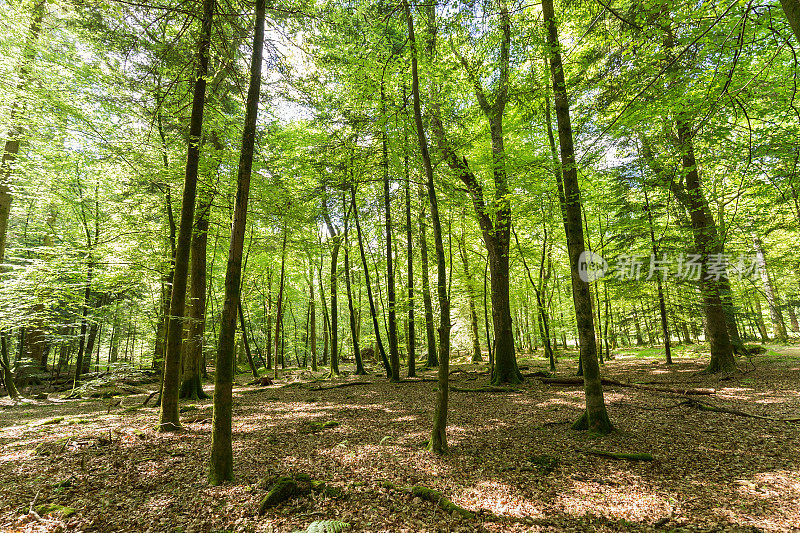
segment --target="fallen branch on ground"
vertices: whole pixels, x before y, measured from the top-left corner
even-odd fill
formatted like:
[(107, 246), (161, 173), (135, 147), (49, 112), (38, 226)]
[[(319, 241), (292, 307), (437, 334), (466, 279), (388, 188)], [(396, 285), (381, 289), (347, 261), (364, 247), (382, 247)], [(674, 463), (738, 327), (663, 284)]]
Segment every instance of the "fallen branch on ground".
[[(686, 389), (666, 387), (660, 387), (631, 383), (622, 382), (608, 378), (602, 378), (603, 385), (607, 385), (627, 387), (642, 390), (661, 392), (684, 395), (710, 395), (715, 394), (716, 390), (709, 388), (690, 388)], [(583, 378), (573, 377), (555, 377), (553, 378), (541, 378), (541, 381), (546, 384), (577, 385), (584, 385)]]
[(585, 454), (621, 460), (640, 461), (653, 461), (654, 459), (652, 455), (648, 453), (619, 453), (600, 450), (586, 450)]
[(458, 392), (485, 392), (504, 393), (508, 392), (513, 393), (518, 393), (523, 392), (523, 390), (506, 387), (490, 386), (486, 386), (478, 388), (465, 388), (450, 386), (450, 390)]
[(153, 391), (144, 401), (143, 400), (142, 407), (146, 407), (148, 403), (155, 395), (159, 394), (160, 390), (155, 390), (157, 391)]
[(374, 382), (361, 381), (356, 382), (350, 382), (342, 383), (326, 386), (310, 387), (309, 390), (314, 391), (327, 390), (352, 386), (363, 385), (370, 385)]
[(717, 406), (704, 402), (692, 399), (682, 402), (678, 405), (687, 405), (696, 408), (700, 410), (730, 414), (745, 417), (763, 420), (787, 422), (800, 422), (800, 417), (787, 417), (783, 418), (759, 415), (745, 412), (740, 410)]

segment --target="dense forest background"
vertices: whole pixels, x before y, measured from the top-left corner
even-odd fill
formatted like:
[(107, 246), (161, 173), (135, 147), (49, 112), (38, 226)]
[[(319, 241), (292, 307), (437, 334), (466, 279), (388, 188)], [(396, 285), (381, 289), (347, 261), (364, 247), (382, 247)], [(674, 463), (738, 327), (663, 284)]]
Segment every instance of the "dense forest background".
[(210, 374), (214, 382), (214, 423), (210, 480), (214, 485), (232, 478), (231, 391), (237, 372), (277, 378), (287, 367), (384, 376), (395, 383), (415, 376), (419, 369), (439, 369), (431, 450), (446, 453), (449, 362), (489, 363), (489, 389), (522, 383), (518, 356), (543, 357), (552, 373), (577, 354), (586, 408), (573, 427), (601, 434), (610, 432), (599, 369), (623, 347), (645, 345), (670, 364), (674, 347), (696, 346), (709, 374), (733, 373), (759, 349), (746, 343), (788, 344), (799, 331), (800, 260), (795, 247), (800, 219), (798, 56), (800, 7), (795, 0), (776, 2), (551, 1), (331, 2), (136, 1), (0, 0), (0, 134), (4, 143), (0, 180), (0, 332), (4, 389), (11, 397), (49, 381), (79, 397), (81, 384), (113, 369), (150, 369), (159, 376), (160, 430), (180, 430), (179, 399), (206, 399)]

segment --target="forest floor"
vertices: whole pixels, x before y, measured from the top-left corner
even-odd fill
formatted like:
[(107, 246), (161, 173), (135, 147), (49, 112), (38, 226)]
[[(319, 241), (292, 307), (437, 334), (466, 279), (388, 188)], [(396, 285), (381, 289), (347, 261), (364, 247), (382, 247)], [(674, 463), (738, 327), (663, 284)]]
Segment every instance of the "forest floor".
[[(140, 407), (146, 394), (110, 399), (65, 400), (55, 397), (12, 404), (7, 398), (0, 400), (0, 531), (202, 532), (243, 531), (282, 533), (305, 529), (314, 520), (337, 519), (351, 524), (351, 531), (375, 532), (680, 531), (800, 531), (800, 424), (770, 419), (800, 415), (800, 347), (773, 347), (767, 354), (739, 361), (742, 372), (724, 376), (699, 375), (707, 360), (684, 350), (669, 367), (646, 351), (627, 350), (603, 366), (603, 376), (627, 382), (657, 382), (672, 387), (714, 387), (714, 395), (694, 397), (706, 403), (770, 418), (762, 419), (696, 409), (677, 394), (606, 385), (605, 397), (616, 431), (602, 438), (569, 429), (583, 408), (583, 387), (545, 384), (533, 377), (517, 387), (521, 392), (451, 392), (448, 431), (449, 455), (437, 456), (426, 450), (435, 395), (432, 381), (390, 383), (381, 375), (345, 376), (332, 381), (310, 382), (311, 372), (294, 370), (267, 387), (244, 386), (251, 376), (240, 375), (235, 389), (234, 426), (235, 483), (212, 487), (205, 481), (210, 442), (211, 400), (184, 403), (183, 432), (167, 434), (156, 433), (157, 409)], [(265, 477), (305, 473), (337, 490), (300, 497), (258, 514), (259, 503), (266, 493)], [(486, 366), (460, 364), (450, 378), (453, 386), (476, 389), (487, 383)], [(476, 515), (467, 518), (409, 493), (408, 486), (430, 487)], [(654, 461), (617, 460), (586, 453), (591, 450), (650, 453)], [(68, 518), (52, 511), (39, 519), (28, 510), (52, 502), (75, 510)], [(575, 375), (574, 357), (559, 360), (558, 377)], [(521, 359), (527, 373), (547, 367), (542, 358)], [(361, 380), (370, 383), (316, 391), (314, 387)], [(432, 380), (436, 371), (424, 371), (421, 375)], [(337, 421), (326, 429), (315, 423)]]

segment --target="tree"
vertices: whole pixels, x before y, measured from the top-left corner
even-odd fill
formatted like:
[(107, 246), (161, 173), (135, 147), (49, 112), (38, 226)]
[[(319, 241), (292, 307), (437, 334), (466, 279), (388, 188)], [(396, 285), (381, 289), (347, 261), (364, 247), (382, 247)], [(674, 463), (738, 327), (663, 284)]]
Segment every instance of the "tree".
[(265, 23), (265, 0), (257, 0), (255, 8), (255, 25), (248, 91), (237, 180), (237, 189), (231, 228), (231, 238), (225, 280), (225, 297), (220, 328), (216, 365), (212, 438), (209, 472), (209, 482), (214, 486), (233, 479), (232, 426), (232, 389), (235, 366), (234, 349), (237, 313), (240, 308), (242, 260), (254, 152), (259, 100), (261, 92), (261, 79)]
[(206, 81), (215, 0), (203, 0), (202, 26), (198, 44), (198, 63), (193, 95), (188, 148), (181, 215), (178, 233), (170, 308), (170, 321), (169, 321), (159, 427), (160, 431), (171, 431), (181, 429), (178, 407), (181, 347), (191, 239), (197, 183), (205, 99)]
[(542, 5), (552, 80), (561, 157), (560, 164), (563, 183), (567, 244), (574, 304), (580, 344), (580, 360), (583, 370), (586, 409), (581, 418), (572, 427), (576, 429), (583, 429), (602, 434), (609, 433), (613, 428), (607, 414), (600, 377), (597, 356), (591, 299), (588, 282), (580, 277), (580, 268), (585, 250), (581, 208), (581, 201), (568, 100), (557, 29), (553, 0), (543, 0)]
[[(413, 19), (408, 0), (403, 0), (404, 13), (407, 20), (409, 41), (411, 49), (412, 90), (414, 117), (417, 137), (425, 171), (427, 192), (430, 204), (437, 262), (437, 291), (440, 308), (438, 386), (433, 427), (429, 447), (433, 452), (441, 454), (448, 452), (446, 436), (447, 416), (449, 388), (450, 316), (450, 302), (447, 289), (446, 268), (443, 239), (432, 165), (422, 118), (418, 70), (418, 58)], [(430, 14), (434, 8), (428, 7)]]

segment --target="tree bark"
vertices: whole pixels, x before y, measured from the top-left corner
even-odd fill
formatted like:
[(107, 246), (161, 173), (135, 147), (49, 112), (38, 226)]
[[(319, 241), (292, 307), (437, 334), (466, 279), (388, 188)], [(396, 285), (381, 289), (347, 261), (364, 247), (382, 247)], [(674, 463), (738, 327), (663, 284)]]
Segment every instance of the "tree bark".
[(182, 336), (192, 228), (194, 215), (204, 109), (212, 25), (215, 0), (204, 0), (203, 5), (202, 25), (198, 45), (198, 65), (194, 88), (181, 215), (176, 246), (175, 263), (170, 308), (170, 319), (167, 335), (167, 348), (165, 359), (162, 398), (159, 425), (160, 431), (168, 431), (180, 429), (178, 405)]
[[(20, 119), (21, 111), (19, 102), (15, 102), (11, 108), (9, 133), (4, 145), (3, 155), (0, 161), (0, 264), (4, 261), (9, 218), (12, 201), (11, 188), (11, 178), (14, 168), (14, 164), (18, 156), (24, 128)], [(31, 81), (30, 67), (36, 56), (36, 45), (41, 32), (42, 21), (44, 17), (46, 4), (45, 0), (38, 0), (34, 6), (30, 25), (27, 34), (21, 63), (18, 70), (19, 76), (17, 87), (18, 92), (24, 91)]]
[(391, 377), (391, 366), (387, 358), (381, 338), (376, 309), (374, 301), (366, 257), (356, 201), (355, 188), (351, 183), (350, 192), (351, 202), (357, 233), (357, 237), (360, 255), (364, 272), (364, 276), (373, 328), (380, 356), (386, 372), (387, 377)]
[[(348, 305), (350, 328), (356, 368), (355, 375), (365, 375), (366, 372), (363, 366), (359, 345), (359, 338), (357, 321), (353, 303), (350, 262), (349, 259), (349, 249), (348, 234), (349, 232), (348, 221), (349, 212), (344, 219), (344, 230), (343, 234), (344, 240), (344, 251), (345, 273), (346, 289)], [(346, 211), (346, 207), (347, 201), (343, 196), (343, 203)]]
[(330, 312), (331, 321), (330, 330), (331, 341), (330, 360), (330, 372), (332, 376), (340, 373), (338, 364), (339, 356), (338, 346), (339, 342), (338, 337), (338, 292), (337, 288), (338, 284), (337, 263), (339, 251), (341, 246), (341, 234), (332, 224), (327, 205), (327, 199), (323, 199), (323, 216), (331, 238), (333, 242), (331, 251), (330, 296), (331, 305)]
[(781, 5), (786, 16), (795, 35), (796, 39), (800, 42), (800, 0), (780, 0)]
[(479, 340), (477, 311), (475, 301), (476, 297), (475, 292), (474, 278), (470, 269), (465, 240), (464, 229), (462, 224), (462, 231), (460, 237), (456, 239), (463, 267), (467, 292), (470, 320), (470, 333), (472, 345), (472, 351), (471, 360), (473, 363), (482, 362), (482, 357)]
[[(429, 447), (434, 453), (445, 454), (448, 450), (446, 435), (449, 389), (450, 321), (450, 303), (447, 289), (446, 266), (440, 219), (433, 175), (433, 169), (422, 119), (419, 84), (417, 51), (412, 14), (407, 0), (402, 0), (408, 27), (408, 37), (411, 49), (412, 89), (414, 117), (418, 140), (425, 171), (428, 196), (431, 207), (431, 216), (433, 228), (437, 261), (437, 292), (441, 311), (439, 331), (439, 361), (437, 399), (432, 432)], [(433, 17), (433, 8), (428, 6), (428, 19)]]
[(208, 235), (209, 217), (212, 201), (211, 194), (204, 193), (198, 203), (197, 216), (190, 246), (191, 267), (190, 300), (188, 334), (183, 346), (185, 367), (179, 397), (185, 399), (198, 400), (210, 397), (203, 391), (200, 370), (204, 342), (206, 301), (206, 258)]
[(427, 346), (427, 359), (424, 367), (433, 368), (438, 367), (438, 361), (431, 295), (430, 290), (429, 271), (428, 250), (427, 243), (426, 211), (425, 207), (426, 203), (425, 193), (422, 189), (420, 192), (421, 208), (419, 221), (420, 231), (420, 252), (422, 268), (422, 293), (426, 328)]
[(547, 35), (559, 141), (567, 227), (567, 241), (574, 301), (580, 346), (580, 361), (583, 367), (584, 387), (586, 399), (586, 410), (583, 416), (572, 426), (576, 429), (586, 429), (595, 433), (605, 434), (613, 429), (606, 410), (596, 351), (591, 297), (588, 283), (580, 278), (579, 265), (582, 254), (585, 250), (582, 224), (581, 202), (568, 101), (557, 30), (553, 0), (542, 0), (544, 22)]
[(495, 336), (495, 362), (491, 382), (495, 385), (503, 383), (519, 383), (523, 379), (518, 369), (515, 353), (513, 326), (510, 305), (509, 262), (511, 215), (510, 192), (505, 162), (506, 158), (503, 135), (503, 116), (508, 97), (508, 87), (511, 33), (509, 12), (505, 3), (501, 2), (500, 11), (500, 27), (502, 34), (497, 87), (492, 104), (479, 81), (473, 74), (471, 68), (462, 57), (461, 61), (474, 87), (475, 96), (489, 124), (492, 152), (494, 191), (491, 206), (487, 206), (482, 186), (470, 168), (466, 158), (456, 153), (447, 140), (438, 104), (434, 101), (431, 123), (439, 150), (447, 164), (468, 189), (482, 233), (489, 258), (491, 281), (492, 314)]
[(761, 239), (753, 233), (752, 236), (753, 243), (756, 254), (756, 258), (765, 294), (769, 307), (771, 320), (773, 327), (773, 335), (777, 341), (783, 343), (787, 342), (788, 338), (784, 320), (780, 306), (780, 302), (776, 294), (767, 265)]
[[(408, 150), (406, 150), (404, 163), (406, 183), (405, 192), (406, 228), (407, 281), (408, 291), (407, 329), (408, 373), (408, 377), (416, 377), (416, 338), (415, 315), (414, 309), (415, 305), (413, 263), (413, 245), (411, 219), (411, 185), (409, 171), (409, 161)], [(408, 145), (407, 132), (406, 134), (405, 144)]]
[[(383, 197), (384, 203), (385, 238), (386, 250), (388, 322), (387, 328), (388, 332), (389, 356), (391, 371), (391, 382), (400, 382), (400, 371), (399, 352), (397, 334), (396, 301), (394, 271), (392, 247), (392, 237), (389, 170), (388, 151), (388, 135), (386, 123), (382, 128), (382, 160), (384, 193)], [(386, 98), (383, 81), (381, 83), (380, 93), (383, 117), (386, 121)]]
[(681, 147), (681, 159), (685, 183), (686, 197), (676, 196), (679, 201), (683, 200), (690, 217), (696, 251), (701, 256), (700, 285), (706, 320), (706, 324), (711, 350), (711, 360), (707, 370), (711, 373), (735, 370), (735, 364), (728, 326), (728, 322), (723, 305), (719, 282), (709, 270), (709, 255), (718, 249), (719, 241), (716, 225), (709, 209), (707, 200), (703, 192), (694, 152), (691, 128), (686, 118), (679, 118), (677, 124), (679, 142)]
[(232, 426), (232, 386), (235, 368), (234, 349), (237, 310), (240, 305), (242, 258), (255, 139), (260, 94), (265, 20), (265, 0), (256, 0), (255, 17), (255, 31), (253, 43), (250, 76), (237, 181), (237, 191), (231, 228), (231, 239), (225, 281), (225, 299), (223, 307), (216, 364), (212, 437), (209, 474), (209, 481), (213, 486), (233, 479)]

